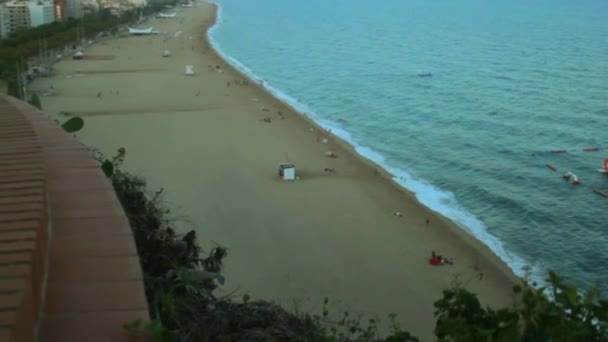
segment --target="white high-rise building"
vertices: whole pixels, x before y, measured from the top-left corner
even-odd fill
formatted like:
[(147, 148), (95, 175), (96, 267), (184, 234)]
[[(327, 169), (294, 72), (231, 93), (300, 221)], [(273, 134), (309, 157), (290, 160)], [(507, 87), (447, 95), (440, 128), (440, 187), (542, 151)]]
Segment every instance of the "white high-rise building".
[(3, 5), (1, 3), (0, 5), (0, 38), (2, 38), (9, 34), (9, 30), (8, 25), (9, 19), (7, 15)]
[(46, 2), (39, 1), (39, 2), (29, 2), (30, 18), (30, 23), (31, 27), (36, 27), (42, 25), (51, 23), (55, 20), (54, 9), (52, 1)]
[(21, 28), (26, 28), (30, 27), (30, 13), (28, 3), (23, 1), (10, 1), (1, 5), (1, 30), (2, 35), (5, 36)]

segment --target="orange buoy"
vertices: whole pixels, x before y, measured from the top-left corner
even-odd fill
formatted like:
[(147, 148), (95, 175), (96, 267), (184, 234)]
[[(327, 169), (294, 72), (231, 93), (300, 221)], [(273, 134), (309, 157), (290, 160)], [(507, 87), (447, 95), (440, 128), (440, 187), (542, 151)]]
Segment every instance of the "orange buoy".
[(600, 149), (596, 147), (589, 147), (587, 148), (583, 148), (583, 151), (597, 151)]
[(568, 151), (564, 149), (555, 149), (557, 150), (553, 150), (550, 152), (555, 153), (565, 153)]
[(552, 170), (555, 171), (557, 171), (557, 168), (556, 167), (552, 165), (547, 163), (546, 166)]
[(605, 192), (601, 190), (596, 188), (597, 189), (593, 189), (594, 192), (600, 195), (608, 198), (608, 193)]

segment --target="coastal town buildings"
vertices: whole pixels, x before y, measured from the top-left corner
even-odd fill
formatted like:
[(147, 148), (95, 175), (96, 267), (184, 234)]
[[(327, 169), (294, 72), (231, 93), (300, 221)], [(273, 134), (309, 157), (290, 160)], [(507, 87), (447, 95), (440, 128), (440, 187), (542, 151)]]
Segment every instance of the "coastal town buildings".
[(92, 14), (102, 9), (109, 9), (111, 14), (116, 15), (120, 15), (123, 11), (141, 7), (146, 5), (146, 0), (34, 0), (10, 0), (8, 1), (0, 0), (0, 39), (7, 36), (19, 29), (39, 26), (51, 23), (54, 21), (62, 21), (70, 19), (77, 19), (82, 18), (84, 14)]

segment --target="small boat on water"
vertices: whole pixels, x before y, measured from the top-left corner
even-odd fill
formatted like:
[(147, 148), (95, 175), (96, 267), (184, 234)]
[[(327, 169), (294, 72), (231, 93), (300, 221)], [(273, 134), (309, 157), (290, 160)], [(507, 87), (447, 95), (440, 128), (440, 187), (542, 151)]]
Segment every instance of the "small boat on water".
[(603, 173), (608, 174), (608, 158), (605, 158), (604, 160), (604, 164), (603, 169), (598, 169), (598, 173), (599, 172)]
[(563, 175), (563, 178), (566, 180), (570, 180), (571, 178), (571, 184), (575, 185), (579, 185), (580, 184), (580, 180), (576, 175), (569, 171)]
[(594, 192), (604, 197), (608, 198), (608, 193), (596, 188), (592, 190), (594, 191)]

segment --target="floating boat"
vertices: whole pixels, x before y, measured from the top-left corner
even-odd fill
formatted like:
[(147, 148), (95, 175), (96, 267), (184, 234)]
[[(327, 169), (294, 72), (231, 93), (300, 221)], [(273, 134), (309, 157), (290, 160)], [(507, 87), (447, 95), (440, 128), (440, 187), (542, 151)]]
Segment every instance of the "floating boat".
[(557, 171), (557, 168), (556, 167), (552, 165), (547, 163), (546, 166), (550, 169), (554, 171)]
[(581, 150), (586, 151), (597, 151), (600, 149), (596, 147), (587, 147), (589, 148), (584, 148)]
[(568, 151), (564, 149), (557, 149), (555, 150), (551, 150), (551, 153), (565, 153)]
[(418, 76), (419, 77), (432, 77), (432, 73), (430, 72), (421, 72), (423, 73), (419, 73)]
[(571, 179), (571, 184), (575, 185), (579, 185), (580, 184), (580, 180), (576, 175), (569, 171), (562, 176), (562, 177), (567, 180)]
[(594, 192), (604, 197), (608, 198), (608, 193), (605, 192), (599, 189), (596, 188), (592, 190), (594, 191)]
[(608, 174), (608, 158), (605, 158), (604, 161), (604, 165), (603, 169), (598, 169), (598, 172), (604, 173)]

